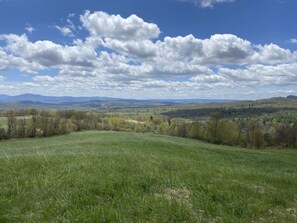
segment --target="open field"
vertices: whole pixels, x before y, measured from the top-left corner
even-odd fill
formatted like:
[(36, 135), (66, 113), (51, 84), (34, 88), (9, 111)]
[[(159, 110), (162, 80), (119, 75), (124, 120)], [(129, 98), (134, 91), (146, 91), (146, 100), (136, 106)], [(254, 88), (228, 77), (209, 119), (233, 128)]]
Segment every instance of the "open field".
[(6, 128), (7, 124), (7, 118), (5, 117), (0, 117), (0, 127), (2, 127)]
[(90, 131), (55, 137), (31, 139), (0, 141), (0, 222), (139, 222), (297, 222), (297, 150), (254, 150), (208, 144), (195, 140), (147, 134)]
[[(8, 120), (7, 122), (7, 117), (3, 116), (0, 116), (0, 128), (3, 127), (1, 128), (7, 129), (7, 124)], [(23, 119), (27, 119), (27, 120), (31, 118), (31, 116), (17, 116), (16, 119), (18, 120)]]

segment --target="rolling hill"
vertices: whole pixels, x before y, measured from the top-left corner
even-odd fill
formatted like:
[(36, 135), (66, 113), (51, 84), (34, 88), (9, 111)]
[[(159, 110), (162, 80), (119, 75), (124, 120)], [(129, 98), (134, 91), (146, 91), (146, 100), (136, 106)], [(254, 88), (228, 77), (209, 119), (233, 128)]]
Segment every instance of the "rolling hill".
[(65, 97), (45, 96), (33, 94), (25, 94), (21, 95), (12, 96), (4, 95), (0, 95), (0, 109), (23, 108), (37, 108), (60, 109), (106, 109), (127, 108), (150, 107), (163, 106), (180, 104), (201, 103), (216, 103), (233, 102), (234, 100), (208, 99), (151, 99), (145, 100), (123, 99), (119, 98), (97, 97)]
[(195, 140), (147, 134), (87, 131), (58, 137), (4, 141), (0, 143), (0, 222), (28, 222), (32, 223), (53, 222), (240, 222), (296, 222), (297, 164), (297, 152), (292, 150), (257, 150), (207, 144)]

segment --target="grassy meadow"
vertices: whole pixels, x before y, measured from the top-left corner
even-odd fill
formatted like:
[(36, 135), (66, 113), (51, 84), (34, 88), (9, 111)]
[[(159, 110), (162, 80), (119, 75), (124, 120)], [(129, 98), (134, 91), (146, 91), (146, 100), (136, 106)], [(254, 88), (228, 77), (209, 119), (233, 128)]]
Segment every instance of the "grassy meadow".
[(6, 128), (7, 126), (7, 118), (5, 117), (0, 117), (0, 127), (2, 127)]
[(58, 222), (189, 222), (297, 222), (297, 150), (257, 150), (208, 144), (196, 140), (147, 134), (95, 131), (86, 131), (55, 137), (1, 141), (0, 146), (0, 222), (23, 222), (27, 223)]

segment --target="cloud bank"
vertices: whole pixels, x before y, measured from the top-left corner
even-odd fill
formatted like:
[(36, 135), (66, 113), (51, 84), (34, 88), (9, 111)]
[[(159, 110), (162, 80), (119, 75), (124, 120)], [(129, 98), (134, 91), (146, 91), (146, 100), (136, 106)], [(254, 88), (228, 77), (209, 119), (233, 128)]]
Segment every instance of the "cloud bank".
[[(9, 71), (16, 70), (31, 75), (31, 80), (24, 82), (12, 82), (2, 74), (0, 91), (13, 93), (36, 92), (44, 94), (83, 95), (103, 95), (119, 97), (142, 98), (195, 98), (202, 97), (233, 98), (242, 97), (249, 92), (253, 91), (257, 94), (265, 92), (272, 95), (280, 90), (289, 91), (296, 89), (297, 81), (297, 53), (281, 47), (273, 43), (258, 45), (232, 34), (215, 34), (206, 39), (202, 39), (191, 35), (173, 37), (167, 36), (160, 40), (161, 31), (157, 24), (146, 22), (135, 14), (125, 18), (119, 15), (113, 15), (102, 12), (93, 12), (87, 11), (79, 16), (81, 24), (76, 25), (67, 20), (69, 32), (61, 27), (56, 27), (62, 34), (73, 38), (73, 44), (62, 44), (47, 40), (31, 41), (27, 35), (5, 34), (0, 35), (0, 72), (4, 74)], [(88, 34), (83, 38), (76, 38), (73, 33), (80, 25)], [(196, 1), (207, 5), (221, 1)]]

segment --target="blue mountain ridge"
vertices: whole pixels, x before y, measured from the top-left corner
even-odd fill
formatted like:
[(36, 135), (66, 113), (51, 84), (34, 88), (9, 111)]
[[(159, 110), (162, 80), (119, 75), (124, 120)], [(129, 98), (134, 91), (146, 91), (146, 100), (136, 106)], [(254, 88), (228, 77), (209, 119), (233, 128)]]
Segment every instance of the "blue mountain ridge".
[(106, 97), (84, 97), (62, 96), (46, 96), (35, 94), (22, 94), (20, 95), (11, 96), (7, 95), (0, 95), (0, 102), (10, 103), (15, 102), (20, 102), (27, 101), (44, 103), (55, 104), (75, 103), (95, 101), (99, 102), (100, 101), (108, 101), (113, 102), (111, 101), (124, 102), (143, 103), (148, 102), (146, 103), (152, 102), (157, 103), (155, 102), (166, 103), (178, 104), (199, 103), (212, 103), (231, 102), (235, 102), (239, 100), (219, 99), (141, 99), (143, 100), (129, 99), (116, 98)]

